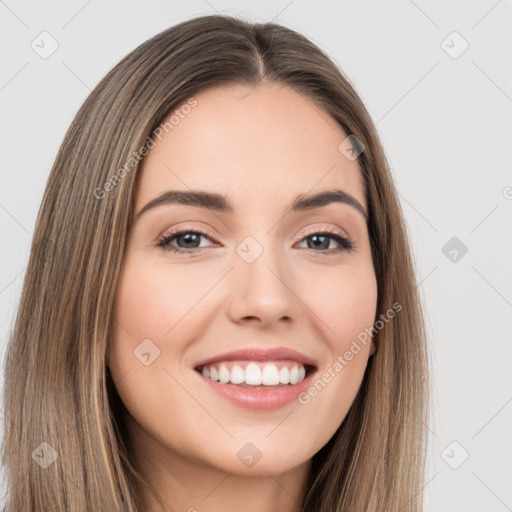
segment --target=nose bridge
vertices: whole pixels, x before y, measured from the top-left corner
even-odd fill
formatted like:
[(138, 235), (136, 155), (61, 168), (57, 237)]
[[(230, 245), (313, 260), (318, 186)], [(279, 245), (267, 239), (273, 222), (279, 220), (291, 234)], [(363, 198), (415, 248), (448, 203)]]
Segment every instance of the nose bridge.
[(280, 245), (275, 239), (273, 231), (267, 233), (261, 230), (255, 235), (249, 235), (238, 244), (236, 251), (233, 276), (233, 285), (231, 301), (231, 311), (234, 316), (240, 318), (246, 316), (257, 317), (261, 320), (278, 319), (284, 316), (291, 317), (296, 299), (287, 282), (290, 274), (287, 270), (286, 257)]

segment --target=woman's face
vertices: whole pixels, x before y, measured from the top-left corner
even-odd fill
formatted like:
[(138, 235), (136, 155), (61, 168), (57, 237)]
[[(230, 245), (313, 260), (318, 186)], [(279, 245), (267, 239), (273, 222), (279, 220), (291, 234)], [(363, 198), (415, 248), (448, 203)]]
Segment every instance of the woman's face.
[[(262, 84), (254, 88), (232, 85), (210, 89), (195, 96), (197, 104), (172, 120), (172, 130), (163, 130), (143, 162), (135, 204), (135, 212), (116, 300), (115, 335), (109, 348), (108, 363), (118, 392), (129, 413), (128, 428), (136, 451), (159, 467), (185, 460), (237, 474), (261, 475), (282, 473), (307, 462), (330, 439), (344, 419), (359, 389), (368, 359), (375, 349), (373, 342), (361, 343), (357, 337), (373, 324), (376, 315), (377, 287), (365, 217), (358, 207), (340, 200), (316, 201), (293, 209), (294, 202), (335, 190), (343, 191), (368, 211), (358, 162), (338, 148), (348, 136), (325, 111), (287, 86)], [(215, 194), (215, 198), (186, 199), (193, 192)], [(155, 203), (151, 202), (170, 191), (183, 192)]]

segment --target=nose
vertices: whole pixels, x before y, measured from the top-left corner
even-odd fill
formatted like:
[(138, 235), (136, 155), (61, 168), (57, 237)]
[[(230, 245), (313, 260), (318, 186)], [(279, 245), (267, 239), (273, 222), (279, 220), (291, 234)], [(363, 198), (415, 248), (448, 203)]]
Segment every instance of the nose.
[(278, 322), (289, 324), (296, 316), (300, 302), (293, 289), (294, 285), (291, 268), (287, 267), (283, 258), (279, 257), (276, 251), (265, 250), (253, 261), (235, 254), (234, 268), (230, 274), (230, 285), (232, 290), (228, 304), (228, 314), (235, 323), (240, 323), (249, 321), (256, 322), (262, 327), (270, 326)]

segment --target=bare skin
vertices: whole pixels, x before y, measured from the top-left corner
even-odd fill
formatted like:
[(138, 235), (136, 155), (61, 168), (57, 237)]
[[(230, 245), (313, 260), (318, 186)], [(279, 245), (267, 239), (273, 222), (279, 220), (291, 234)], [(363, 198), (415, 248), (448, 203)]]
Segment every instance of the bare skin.
[[(363, 182), (357, 161), (350, 161), (337, 147), (348, 136), (320, 107), (286, 86), (264, 83), (252, 88), (235, 85), (213, 88), (196, 95), (197, 106), (157, 143), (144, 160), (135, 206), (136, 215), (151, 200), (169, 190), (198, 190), (223, 194), (234, 206), (233, 212), (221, 212), (184, 204), (163, 204), (148, 210), (133, 222), (116, 300), (116, 332), (109, 348), (108, 364), (120, 396), (130, 414), (128, 426), (133, 453), (140, 468), (167, 505), (167, 510), (213, 512), (300, 512), (311, 458), (327, 443), (343, 421), (359, 389), (368, 360), (377, 348), (371, 340), (337, 373), (332, 370), (333, 363), (348, 350), (358, 334), (373, 325), (377, 301), (377, 286), (364, 214), (350, 204), (335, 201), (323, 207), (294, 212), (288, 209), (297, 196), (338, 189), (352, 195), (367, 212)], [(297, 400), (275, 410), (259, 411), (237, 406), (212, 391), (194, 367), (200, 360), (242, 347), (290, 347), (316, 360), (318, 378), (331, 367), (331, 378), (325, 387), (305, 405)], [(157, 246), (159, 240), (180, 226), (190, 233), (207, 231), (211, 236), (176, 236), (170, 245), (190, 252), (182, 255)], [(133, 353), (146, 338), (161, 352), (150, 365), (143, 364)], [(258, 462), (249, 468), (236, 454), (249, 442), (262, 454)], [(354, 248), (347, 252), (329, 233), (313, 245), (311, 240), (327, 229), (353, 240)], [(252, 252), (261, 246), (262, 252), (250, 265), (236, 250), (250, 236)], [(162, 510), (147, 492), (148, 512)]]

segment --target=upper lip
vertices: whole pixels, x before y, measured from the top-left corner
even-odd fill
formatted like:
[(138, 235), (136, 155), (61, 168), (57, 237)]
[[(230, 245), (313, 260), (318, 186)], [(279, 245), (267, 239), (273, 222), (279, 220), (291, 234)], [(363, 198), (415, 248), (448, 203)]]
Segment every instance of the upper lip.
[(265, 349), (258, 347), (250, 348), (240, 349), (220, 354), (201, 361), (195, 364), (195, 368), (222, 361), (237, 360), (264, 361), (289, 360), (295, 360), (302, 363), (316, 368), (316, 362), (311, 358), (295, 350), (284, 347), (280, 347)]

